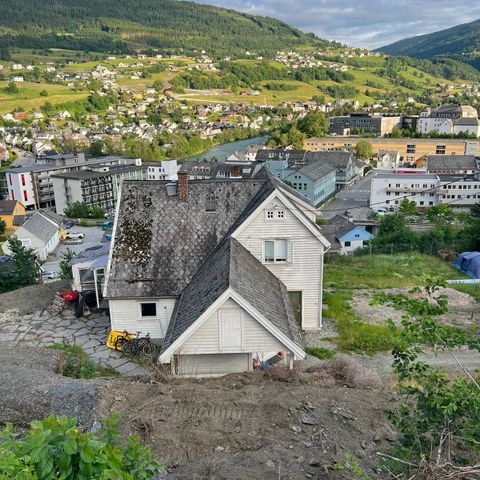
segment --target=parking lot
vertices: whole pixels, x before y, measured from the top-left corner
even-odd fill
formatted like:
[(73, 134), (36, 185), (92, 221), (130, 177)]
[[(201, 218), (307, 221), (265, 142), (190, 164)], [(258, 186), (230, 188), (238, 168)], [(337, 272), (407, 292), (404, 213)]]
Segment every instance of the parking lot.
[(79, 253), (88, 248), (97, 245), (101, 242), (103, 235), (102, 228), (97, 226), (87, 227), (75, 225), (67, 231), (74, 232), (84, 233), (83, 243), (78, 245), (65, 245), (61, 242), (53, 254), (49, 255), (46, 263), (42, 265), (43, 271), (55, 272), (59, 272), (59, 265), (62, 258), (62, 254), (69, 249), (77, 253)]

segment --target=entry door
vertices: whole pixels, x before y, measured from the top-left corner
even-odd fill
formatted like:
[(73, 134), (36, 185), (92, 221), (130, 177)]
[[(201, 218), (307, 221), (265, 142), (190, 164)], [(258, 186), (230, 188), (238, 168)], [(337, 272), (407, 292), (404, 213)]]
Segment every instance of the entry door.
[(232, 309), (219, 310), (219, 328), (220, 350), (239, 350), (242, 346), (242, 312)]
[(298, 325), (302, 327), (302, 292), (300, 291), (290, 291), (292, 292), (288, 292), (292, 306), (293, 312)]

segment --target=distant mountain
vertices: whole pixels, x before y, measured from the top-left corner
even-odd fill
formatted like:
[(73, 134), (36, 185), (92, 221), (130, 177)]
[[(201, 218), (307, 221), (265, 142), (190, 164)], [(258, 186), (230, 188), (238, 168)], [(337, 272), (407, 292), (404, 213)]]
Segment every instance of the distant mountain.
[(311, 34), (306, 34), (288, 24), (272, 18), (255, 16), (212, 6), (177, 0), (18, 0), (12, 6), (12, 0), (0, 0), (0, 47), (50, 48), (54, 47), (88, 51), (121, 52), (148, 47), (157, 48), (209, 49), (209, 53), (224, 53), (250, 50), (258, 54), (291, 48), (306, 44), (327, 44)]
[(436, 32), (405, 39), (379, 48), (376, 50), (392, 55), (405, 55), (421, 59), (432, 59), (441, 57), (445, 57), (471, 64), (477, 68), (480, 68), (480, 19), (476, 21), (456, 26), (451, 28)]

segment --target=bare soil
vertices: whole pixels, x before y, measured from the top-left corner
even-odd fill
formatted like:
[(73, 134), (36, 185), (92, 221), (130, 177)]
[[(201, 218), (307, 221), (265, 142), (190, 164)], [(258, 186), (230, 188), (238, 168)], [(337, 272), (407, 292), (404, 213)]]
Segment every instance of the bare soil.
[(302, 384), (298, 381), (286, 382), (270, 379), (259, 373), (231, 375), (216, 379), (194, 380), (190, 379), (174, 380), (166, 384), (155, 383), (150, 384), (119, 380), (102, 392), (98, 413), (102, 417), (113, 411), (121, 413), (123, 432), (128, 435), (140, 435), (143, 442), (152, 449), (167, 467), (167, 478), (182, 479), (296, 479), (315, 478), (330, 479), (352, 478), (346, 464), (350, 456), (372, 478), (385, 478), (377, 472), (378, 460), (376, 451), (387, 451), (398, 436), (390, 427), (385, 413), (395, 401), (393, 394), (380, 391), (351, 389), (336, 385), (326, 386), (315, 383)]
[[(446, 295), (448, 299), (448, 313), (438, 318), (440, 322), (462, 327), (468, 327), (480, 319), (480, 306), (471, 295), (447, 287), (439, 290), (435, 295)], [(370, 290), (354, 290), (351, 304), (355, 312), (359, 319), (367, 323), (382, 324), (388, 319), (393, 321), (396, 325), (400, 325), (401, 319), (404, 312), (386, 304), (373, 306), (369, 304), (378, 292)], [(403, 295), (413, 299), (417, 299), (426, 298), (423, 292), (412, 293), (410, 288), (397, 288), (395, 289), (387, 289), (382, 292), (388, 295)]]

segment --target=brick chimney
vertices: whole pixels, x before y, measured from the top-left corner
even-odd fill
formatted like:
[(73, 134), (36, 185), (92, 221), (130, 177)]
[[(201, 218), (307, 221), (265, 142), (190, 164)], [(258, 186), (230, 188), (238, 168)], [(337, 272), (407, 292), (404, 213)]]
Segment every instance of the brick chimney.
[(178, 188), (178, 192), (179, 198), (181, 202), (187, 202), (188, 200), (188, 175), (186, 171), (184, 170), (179, 170), (177, 174), (178, 176), (178, 182), (177, 184)]
[(230, 169), (230, 176), (233, 178), (237, 178), (242, 177), (242, 174), (241, 169), (239, 165), (232, 165)]

